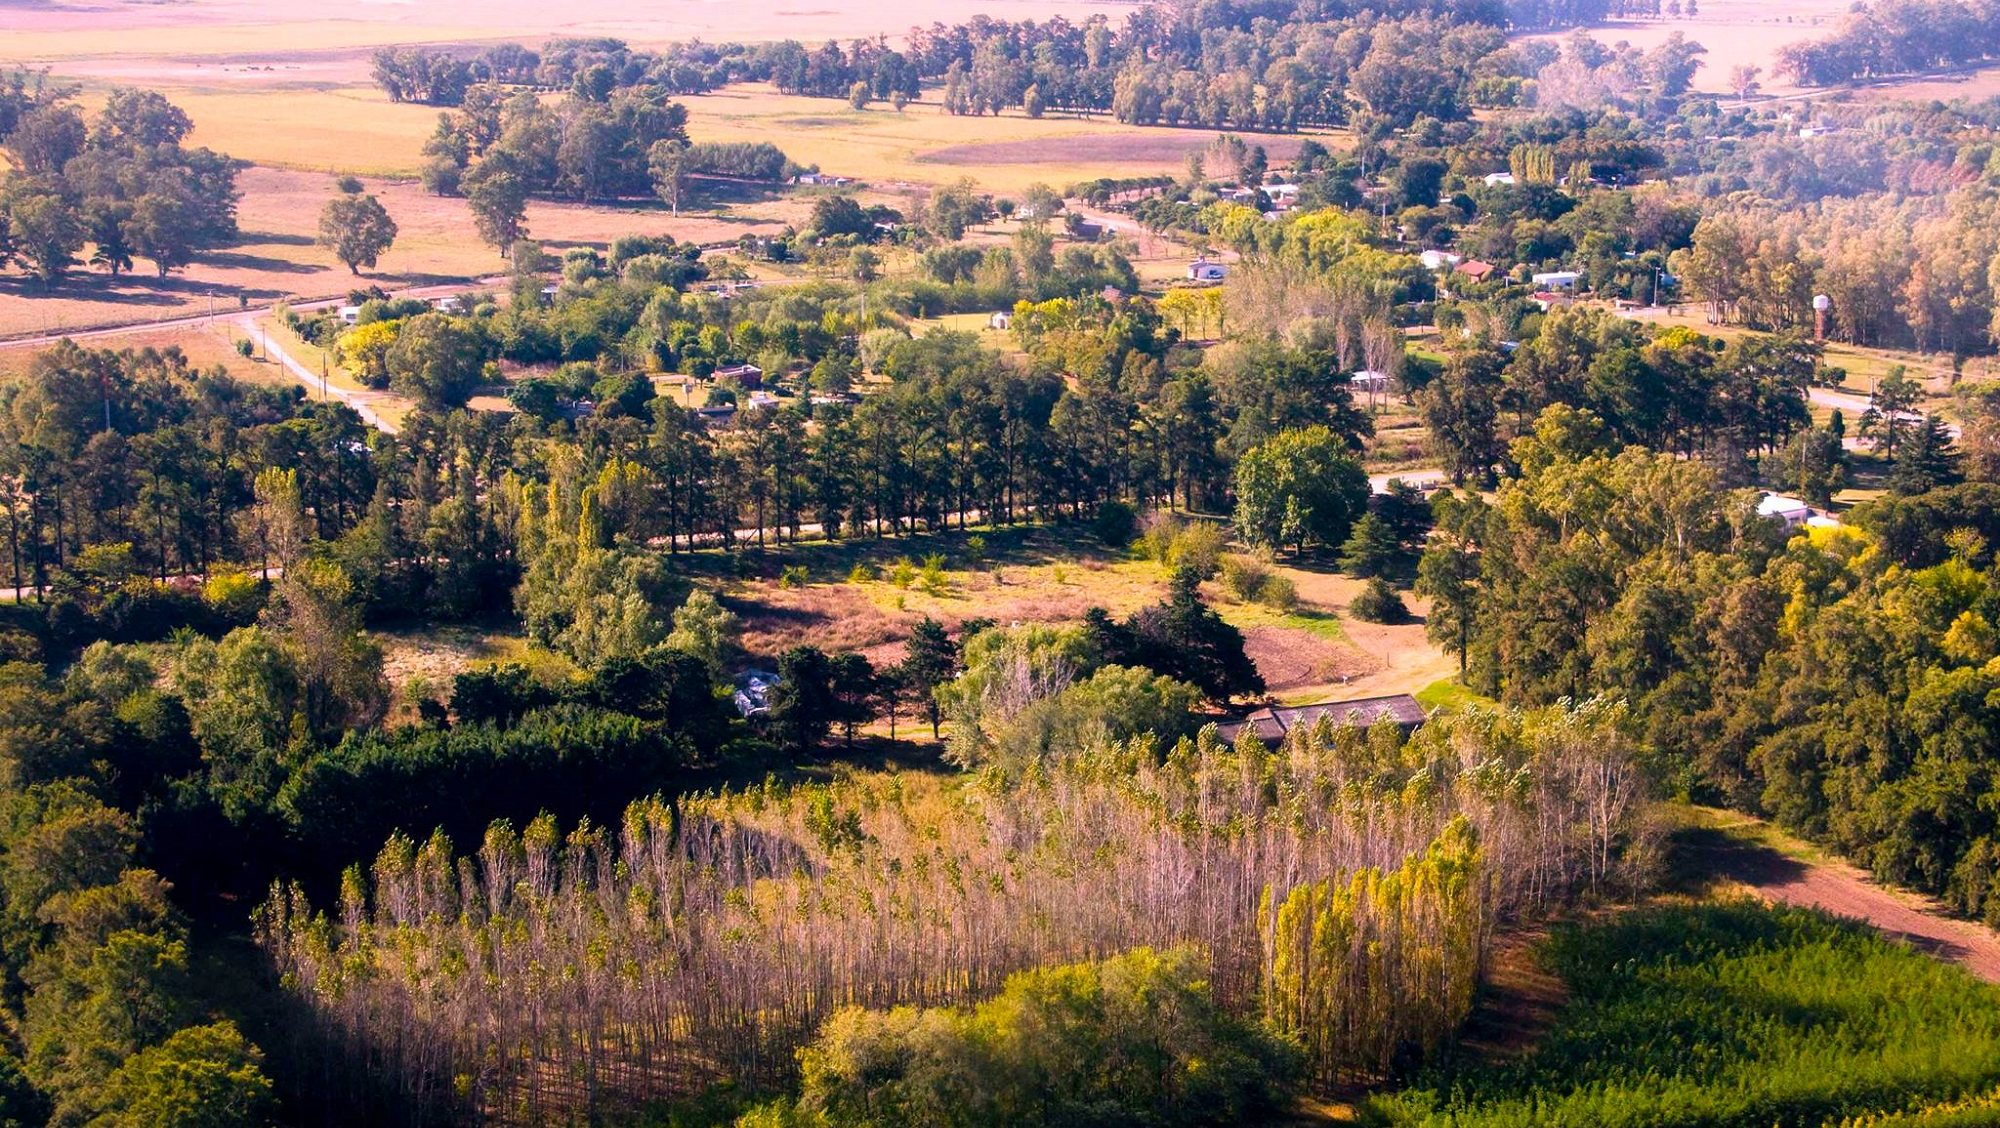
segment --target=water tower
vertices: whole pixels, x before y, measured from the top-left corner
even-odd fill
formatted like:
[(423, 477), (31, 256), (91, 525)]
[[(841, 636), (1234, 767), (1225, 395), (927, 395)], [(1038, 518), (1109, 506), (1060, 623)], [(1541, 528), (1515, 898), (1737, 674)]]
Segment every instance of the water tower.
[(1812, 305), (1815, 312), (1815, 340), (1823, 342), (1825, 337), (1827, 316), (1831, 303), (1830, 298), (1824, 294), (1816, 294), (1812, 300)]

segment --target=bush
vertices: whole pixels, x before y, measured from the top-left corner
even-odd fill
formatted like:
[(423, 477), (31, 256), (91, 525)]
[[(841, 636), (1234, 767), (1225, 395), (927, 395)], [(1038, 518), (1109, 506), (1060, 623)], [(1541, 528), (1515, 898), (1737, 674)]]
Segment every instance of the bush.
[(1255, 557), (1229, 555), (1222, 559), (1220, 567), (1220, 580), (1225, 590), (1237, 600), (1247, 602), (1257, 599), (1264, 586), (1272, 577), (1271, 569), (1266, 562)]
[(1112, 500), (1102, 503), (1098, 507), (1092, 523), (1093, 534), (1109, 548), (1122, 549), (1129, 545), (1137, 534), (1138, 526), (1137, 517), (1131, 506), (1121, 501)]
[(1296, 608), (1298, 600), (1296, 586), (1290, 578), (1281, 574), (1273, 573), (1259, 587), (1254, 597), (1256, 601), (1276, 611), (1288, 612)]
[(1354, 618), (1367, 622), (1383, 624), (1396, 624), (1409, 621), (1411, 616), (1400, 594), (1383, 579), (1375, 578), (1369, 580), (1362, 591), (1351, 601), (1348, 610)]
[(877, 569), (871, 564), (865, 561), (856, 563), (847, 575), (848, 582), (852, 584), (859, 584), (874, 581), (877, 577)]
[(778, 586), (782, 589), (794, 589), (806, 586), (810, 582), (809, 569), (803, 564), (793, 564), (783, 567), (779, 580)]
[(1206, 522), (1188, 524), (1175, 538), (1166, 562), (1175, 568), (1192, 570), (1203, 580), (1212, 579), (1219, 569), (1225, 543), (1223, 533), (1217, 525)]
[(917, 575), (915, 565), (905, 556), (896, 560), (889, 570), (889, 582), (894, 586), (900, 589), (908, 589), (915, 583)]
[(800, 1053), (803, 1081), (797, 1105), (768, 1107), (738, 1122), (743, 1127), (807, 1123), (838, 1127), (893, 1124), (972, 1128), (1008, 1124), (1123, 1124), (1176, 1128), (1253, 1122), (1276, 1110), (1300, 1060), (1295, 1048), (1230, 1015), (1213, 999), (1201, 959), (1187, 950), (1160, 952), (1141, 948), (1105, 961), (1027, 971), (1011, 976), (999, 997), (970, 1009), (843, 1010), (828, 1020), (815, 1044)]

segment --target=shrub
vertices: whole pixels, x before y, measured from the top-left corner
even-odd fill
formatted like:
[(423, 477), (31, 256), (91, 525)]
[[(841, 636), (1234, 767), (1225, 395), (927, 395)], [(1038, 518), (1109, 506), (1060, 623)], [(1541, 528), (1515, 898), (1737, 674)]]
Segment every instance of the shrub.
[(871, 564), (865, 561), (856, 563), (849, 572), (847, 578), (849, 583), (858, 584), (869, 582), (877, 579), (877, 569)]
[(1175, 538), (1166, 563), (1176, 568), (1193, 570), (1202, 580), (1212, 579), (1219, 570), (1225, 542), (1221, 528), (1211, 523), (1199, 522), (1187, 525)]
[(1274, 576), (1267, 562), (1255, 557), (1235, 555), (1229, 555), (1222, 559), (1220, 567), (1220, 579), (1225, 590), (1237, 600), (1246, 602), (1258, 599), (1264, 587)]
[(934, 553), (925, 558), (922, 568), (919, 582), (922, 589), (931, 596), (941, 596), (948, 590), (949, 582), (945, 571), (943, 555)]
[(975, 534), (967, 539), (965, 546), (965, 554), (969, 563), (975, 566), (983, 564), (986, 558), (988, 545), (986, 539), (981, 535)]
[(1410, 619), (1410, 614), (1400, 594), (1387, 582), (1378, 577), (1369, 580), (1362, 591), (1350, 602), (1349, 611), (1353, 617), (1367, 622), (1383, 624), (1396, 624), (1406, 622)]
[(1258, 588), (1254, 597), (1256, 601), (1276, 611), (1289, 612), (1297, 606), (1298, 599), (1295, 583), (1285, 575), (1273, 573)]
[(1114, 549), (1122, 549), (1131, 543), (1137, 533), (1137, 517), (1131, 506), (1121, 501), (1112, 500), (1099, 504), (1092, 523), (1093, 534), (1106, 545)]
[(917, 573), (914, 564), (906, 557), (896, 559), (890, 570), (889, 580), (892, 585), (900, 589), (909, 589), (916, 580)]
[(809, 571), (804, 564), (793, 564), (783, 567), (779, 580), (779, 588), (784, 589), (793, 589), (806, 586), (810, 581)]

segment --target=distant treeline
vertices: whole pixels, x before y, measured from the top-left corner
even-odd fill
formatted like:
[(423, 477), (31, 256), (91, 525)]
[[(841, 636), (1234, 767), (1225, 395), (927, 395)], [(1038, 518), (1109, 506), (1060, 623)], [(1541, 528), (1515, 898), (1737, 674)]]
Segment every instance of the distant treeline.
[(1345, 121), (1350, 86), (1370, 109), (1396, 117), (1462, 115), (1476, 86), (1487, 104), (1504, 104), (1534, 72), (1504, 47), (1503, 28), (1577, 27), (1617, 15), (1658, 14), (1658, 4), (1599, 0), (1406, 0), (1385, 5), (1287, 0), (1236, 0), (1210, 4), (1153, 4), (1137, 9), (1120, 29), (1104, 17), (1012, 22), (979, 16), (963, 24), (913, 28), (900, 50), (879, 39), (851, 43), (677, 44), (661, 52), (638, 51), (615, 39), (552, 39), (540, 52), (509, 43), (478, 53), (386, 48), (375, 56), (375, 77), (393, 100), (457, 106), (471, 86), (487, 82), (571, 90), (599, 101), (612, 89), (635, 85), (673, 94), (697, 93), (739, 81), (768, 81), (786, 93), (900, 104), (918, 97), (926, 81), (940, 82), (947, 112), (979, 114), (1017, 106), (1034, 116), (1050, 111), (1113, 113), (1124, 122), (1290, 129)]
[(1825, 39), (1791, 44), (1780, 51), (1778, 69), (1806, 86), (1826, 86), (1862, 78), (1909, 73), (1974, 63), (2000, 56), (2000, 0), (1889, 0), (1869, 6), (1857, 6), (1838, 33)]

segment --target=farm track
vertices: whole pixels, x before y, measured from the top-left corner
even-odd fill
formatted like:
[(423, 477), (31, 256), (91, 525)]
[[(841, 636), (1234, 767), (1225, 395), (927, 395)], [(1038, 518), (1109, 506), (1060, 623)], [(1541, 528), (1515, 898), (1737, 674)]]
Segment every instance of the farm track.
[(1881, 884), (1847, 862), (1809, 857), (1800, 849), (1781, 850), (1757, 838), (1778, 838), (1777, 832), (1758, 820), (1729, 814), (1731, 825), (1683, 831), (1676, 845), (1686, 856), (1686, 870), (1740, 886), (1761, 898), (1777, 904), (1815, 908), (1867, 924), (1887, 936), (1963, 968), (1985, 981), (2000, 983), (2000, 934), (1985, 926), (1951, 916), (1941, 904), (1929, 898)]

